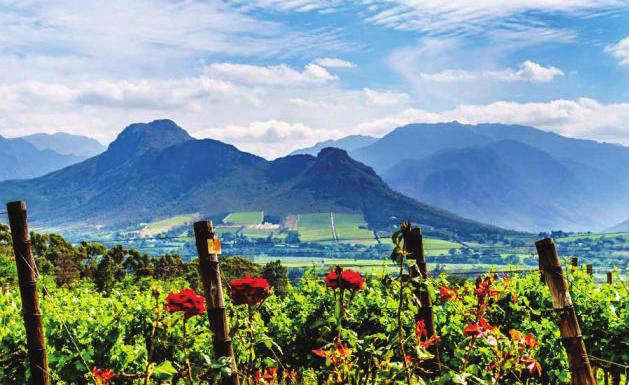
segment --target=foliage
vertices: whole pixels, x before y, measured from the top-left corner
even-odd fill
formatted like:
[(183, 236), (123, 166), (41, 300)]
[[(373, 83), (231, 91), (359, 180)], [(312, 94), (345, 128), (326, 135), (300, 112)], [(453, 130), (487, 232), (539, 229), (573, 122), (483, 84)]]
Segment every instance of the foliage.
[(224, 285), (235, 279), (244, 277), (245, 275), (256, 276), (260, 275), (260, 266), (246, 258), (235, 256), (233, 257), (226, 257), (221, 259), (220, 263), (221, 273)]
[[(567, 384), (569, 373), (550, 297), (538, 274), (504, 276), (485, 275), (476, 281), (459, 279), (443, 275), (423, 281), (408, 276), (410, 265), (399, 245), (393, 252), (401, 272), (393, 275), (385, 268), (378, 274), (364, 277), (353, 271), (338, 269), (325, 277), (312, 269), (278, 296), (280, 284), (286, 281), (286, 270), (275, 261), (262, 268), (243, 257), (221, 258), (221, 268), (226, 278), (237, 279), (230, 290), (225, 286), (226, 307), (238, 372), (257, 384), (421, 384), (428, 381), (437, 384), (518, 384), (529, 383)], [(119, 246), (108, 249), (98, 244), (84, 242), (75, 246), (56, 236), (32, 236), (35, 257), (48, 293), (40, 295), (52, 381), (56, 384), (95, 382), (94, 373), (105, 374), (101, 383), (123, 384), (158, 383), (213, 383), (232, 372), (231, 361), (214, 356), (207, 317), (200, 297), (184, 288), (200, 289), (197, 260), (186, 264), (178, 255), (164, 255), (156, 258)], [(593, 363), (629, 365), (629, 296), (623, 280), (616, 279), (614, 284), (597, 284), (583, 271), (571, 268), (566, 274), (586, 345)], [(14, 284), (0, 291), (0, 383), (26, 383), (28, 376), (24, 330), (18, 289)], [(432, 296), (436, 330), (433, 336), (415, 318), (419, 306), (414, 294), (419, 286)], [(0, 229), (0, 278), (15, 275), (11, 250)], [(443, 364), (440, 376), (426, 371), (424, 364), (431, 359), (431, 349), (437, 347)], [(249, 306), (239, 306), (230, 299), (231, 292), (247, 297)], [(271, 297), (267, 282), (256, 278), (238, 279), (250, 274), (257, 277), (262, 273), (276, 289)], [(69, 263), (77, 270), (63, 269)], [(112, 380), (107, 369), (115, 373)]]
[(267, 280), (274, 290), (274, 294), (278, 296), (283, 297), (287, 294), (289, 288), (289, 284), (288, 273), (287, 268), (283, 266), (280, 260), (272, 261), (264, 265), (261, 274)]

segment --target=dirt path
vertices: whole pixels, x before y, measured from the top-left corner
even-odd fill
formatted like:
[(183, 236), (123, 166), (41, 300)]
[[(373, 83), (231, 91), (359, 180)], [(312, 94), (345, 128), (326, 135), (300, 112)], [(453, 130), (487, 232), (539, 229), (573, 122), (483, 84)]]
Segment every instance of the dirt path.
[(338, 236), (336, 231), (334, 217), (333, 212), (330, 213), (331, 226), (333, 239), (336, 241), (338, 241)]

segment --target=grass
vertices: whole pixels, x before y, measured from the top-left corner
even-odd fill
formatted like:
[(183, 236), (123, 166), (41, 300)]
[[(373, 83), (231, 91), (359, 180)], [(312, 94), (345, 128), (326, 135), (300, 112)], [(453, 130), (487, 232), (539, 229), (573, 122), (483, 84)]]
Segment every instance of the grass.
[[(307, 268), (328, 269), (340, 265), (344, 268), (357, 270), (363, 273), (373, 274), (381, 272), (385, 269), (391, 273), (397, 273), (398, 267), (388, 260), (376, 259), (327, 258), (299, 257), (288, 257), (256, 256), (253, 261), (259, 264), (265, 264), (279, 259), (284, 266), (288, 268)], [(472, 272), (496, 270), (501, 271), (506, 269), (505, 265), (480, 264), (442, 263), (438, 266), (445, 271), (461, 272), (468, 271)], [(428, 272), (436, 270), (438, 264), (428, 263)]]
[(377, 242), (375, 239), (364, 239), (367, 238), (373, 238), (374, 236), (373, 232), (367, 228), (368, 226), (362, 214), (346, 214), (334, 213), (334, 218), (336, 233), (339, 240), (349, 240), (353, 242), (365, 244), (373, 244)]
[(451, 249), (459, 249), (463, 246), (460, 244), (445, 240), (434, 238), (424, 237), (424, 244), (425, 254), (429, 256), (432, 255), (440, 255), (445, 254)]
[(249, 225), (256, 225), (262, 223), (262, 211), (252, 211), (248, 212), (239, 212), (231, 213), (223, 219), (223, 222), (227, 224), (242, 225), (246, 226)]
[(605, 233), (599, 234), (595, 233), (585, 234), (578, 234), (566, 237), (556, 239), (557, 242), (572, 242), (581, 239), (593, 240), (597, 240), (601, 238), (606, 239), (614, 239), (620, 237), (624, 238), (626, 242), (629, 238), (629, 232), (620, 232), (618, 233)]
[(257, 238), (268, 238), (270, 235), (274, 238), (284, 238), (287, 236), (284, 234), (279, 232), (279, 230), (267, 229), (263, 229), (252, 227), (254, 228), (248, 227), (244, 227), (240, 233), (246, 237)]
[(232, 234), (236, 234), (242, 230), (244, 228), (241, 226), (227, 227), (221, 226), (217, 226), (219, 227), (214, 227), (214, 231), (218, 234), (221, 235), (230, 233)]
[(174, 228), (185, 225), (193, 221), (198, 218), (198, 212), (193, 214), (188, 214), (175, 216), (160, 220), (149, 223), (140, 231), (140, 236), (155, 236), (162, 233), (166, 232)]
[(298, 225), (298, 229), (300, 240), (303, 242), (307, 242), (319, 240), (327, 240), (333, 238), (331, 226), (330, 213), (311, 213), (309, 214), (303, 214), (299, 216)]

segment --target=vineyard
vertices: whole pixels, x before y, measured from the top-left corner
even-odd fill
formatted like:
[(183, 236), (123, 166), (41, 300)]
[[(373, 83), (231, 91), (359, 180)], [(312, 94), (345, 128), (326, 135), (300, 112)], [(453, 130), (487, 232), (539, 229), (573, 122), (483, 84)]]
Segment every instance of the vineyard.
[[(75, 247), (59, 236), (22, 233), (26, 222), (19, 222), (10, 236), (6, 227), (0, 227), (0, 258), (9, 263), (0, 264), (0, 274), (7, 280), (0, 294), (0, 383), (5, 384), (210, 384), (469, 384), (562, 384), (627, 383), (629, 368), (629, 305), (626, 278), (611, 272), (606, 283), (595, 282), (592, 273), (572, 259), (560, 264), (552, 240), (538, 241), (539, 268), (513, 268), (475, 272), (473, 279), (444, 273), (432, 276), (426, 266), (421, 232), (407, 223), (391, 237), (393, 249), (380, 271), (363, 273), (341, 266), (325, 271), (310, 268), (303, 277), (289, 282), (282, 264), (269, 262), (262, 271), (255, 264), (234, 266), (232, 258), (217, 258), (221, 247), (207, 222), (195, 223), (195, 237), (199, 258), (187, 264), (171, 254), (152, 259), (136, 250), (84, 242)], [(304, 227), (317, 218), (304, 218)]]

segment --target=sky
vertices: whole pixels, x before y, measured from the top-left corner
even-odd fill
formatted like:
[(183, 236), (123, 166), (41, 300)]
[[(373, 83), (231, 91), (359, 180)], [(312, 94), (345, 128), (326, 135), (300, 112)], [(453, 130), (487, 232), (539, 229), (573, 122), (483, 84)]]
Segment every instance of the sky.
[(382, 136), (398, 126), (418, 122), (460, 121), (466, 123), (497, 122), (529, 125), (568, 136), (629, 145), (629, 0), (339, 0), (117, 1), (56, 1), (0, 0), (0, 136), (13, 137), (39, 132), (63, 132), (91, 136), (107, 145), (129, 123), (171, 118), (197, 138), (215, 138), (270, 159), (323, 140), (355, 134)]

